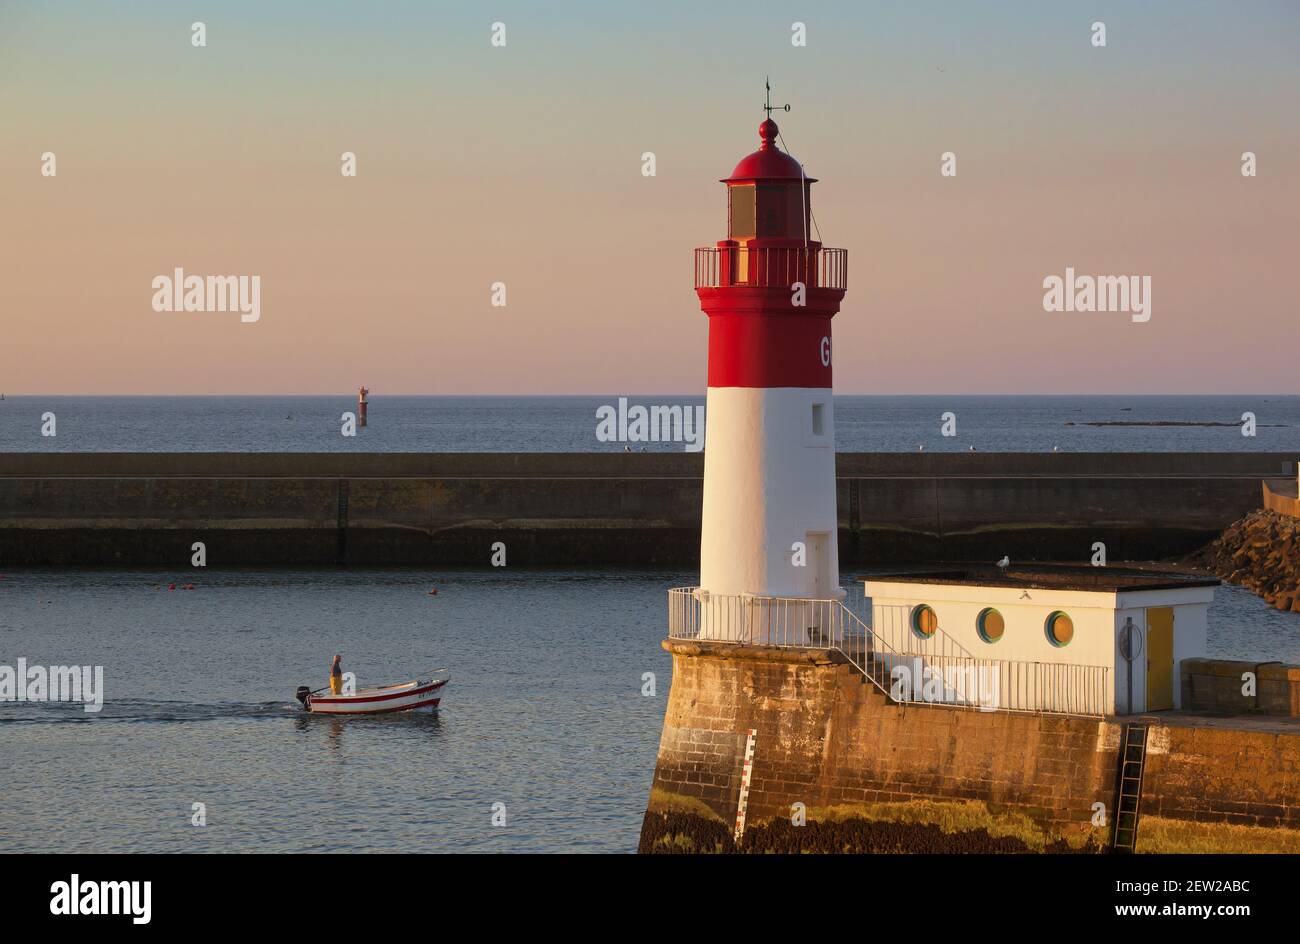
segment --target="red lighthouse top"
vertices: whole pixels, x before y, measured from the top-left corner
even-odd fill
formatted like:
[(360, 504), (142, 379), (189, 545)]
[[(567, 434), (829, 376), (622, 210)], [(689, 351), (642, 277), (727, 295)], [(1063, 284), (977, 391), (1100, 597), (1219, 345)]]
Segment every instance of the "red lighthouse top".
[(709, 317), (709, 387), (830, 389), (831, 385), (831, 321), (846, 291), (846, 251), (826, 248), (811, 234), (810, 179), (797, 160), (777, 147), (779, 128), (770, 116), (759, 125), (760, 148), (742, 159), (724, 182), (727, 193), (727, 236), (713, 245), (695, 251), (695, 286), (702, 308)]
[(802, 167), (793, 157), (777, 148), (775, 143), (779, 133), (778, 125), (768, 117), (758, 128), (761, 142), (760, 149), (743, 158), (736, 166), (731, 175), (721, 181), (728, 184), (766, 180), (804, 180), (808, 183), (816, 182), (814, 178), (805, 177)]

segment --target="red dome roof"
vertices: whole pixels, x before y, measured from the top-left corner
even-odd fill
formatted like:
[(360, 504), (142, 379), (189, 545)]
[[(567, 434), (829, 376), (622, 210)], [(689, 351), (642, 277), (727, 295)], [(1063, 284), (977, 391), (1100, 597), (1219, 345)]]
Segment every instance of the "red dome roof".
[[(736, 166), (729, 178), (725, 178), (722, 182), (727, 183), (766, 179), (792, 179), (797, 180), (804, 176), (801, 166), (793, 157), (777, 148), (775, 143), (779, 130), (775, 122), (768, 118), (759, 127), (761, 143), (760, 149), (743, 158)], [(808, 182), (815, 182), (814, 178), (808, 177)]]

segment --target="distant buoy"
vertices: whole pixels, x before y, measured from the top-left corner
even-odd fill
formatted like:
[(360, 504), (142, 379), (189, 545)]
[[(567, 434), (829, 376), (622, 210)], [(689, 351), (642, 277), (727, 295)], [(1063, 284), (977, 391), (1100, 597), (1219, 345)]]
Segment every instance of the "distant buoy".
[(433, 596), (438, 595), (438, 590), (436, 587), (428, 590), (428, 595)]

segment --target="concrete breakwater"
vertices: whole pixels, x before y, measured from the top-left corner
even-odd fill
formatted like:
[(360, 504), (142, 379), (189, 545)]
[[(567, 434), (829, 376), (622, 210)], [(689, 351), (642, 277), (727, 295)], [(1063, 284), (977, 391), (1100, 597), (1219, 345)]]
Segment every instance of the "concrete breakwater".
[[(703, 456), (683, 453), (545, 454), (53, 453), (0, 455), (0, 562), (7, 564), (188, 564), (193, 542), (205, 542), (209, 564), (489, 564), (494, 542), (505, 543), (510, 565), (651, 564), (692, 567), (698, 562)], [(1261, 479), (1295, 475), (1295, 457), (1279, 453), (1131, 454), (858, 453), (837, 456), (837, 494), (841, 561), (850, 564), (905, 561), (1021, 559), (1088, 560), (1095, 542), (1105, 543), (1109, 560), (1152, 559), (1190, 553), (1257, 506)]]

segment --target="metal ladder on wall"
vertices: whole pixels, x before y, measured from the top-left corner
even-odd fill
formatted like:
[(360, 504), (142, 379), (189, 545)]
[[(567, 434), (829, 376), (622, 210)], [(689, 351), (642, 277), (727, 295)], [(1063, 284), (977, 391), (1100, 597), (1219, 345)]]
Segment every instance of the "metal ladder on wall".
[(1120, 756), (1119, 775), (1112, 850), (1117, 853), (1131, 853), (1135, 852), (1149, 726), (1145, 724), (1130, 723), (1125, 725)]

